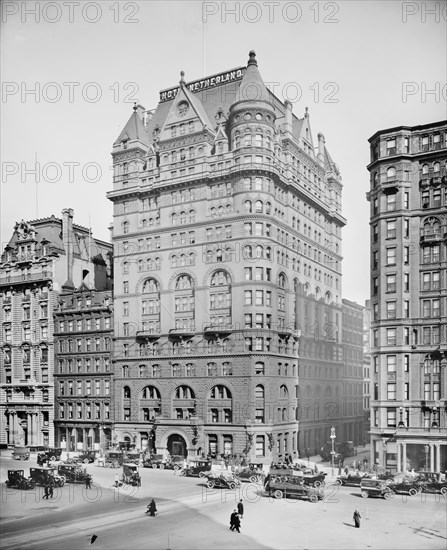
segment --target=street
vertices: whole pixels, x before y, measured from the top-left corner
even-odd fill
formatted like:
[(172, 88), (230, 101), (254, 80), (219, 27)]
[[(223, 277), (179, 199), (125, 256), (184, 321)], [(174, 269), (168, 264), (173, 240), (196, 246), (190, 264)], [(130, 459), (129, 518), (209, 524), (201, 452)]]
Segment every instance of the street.
[[(355, 549), (359, 548), (386, 549), (444, 549), (446, 544), (445, 496), (429, 494), (415, 497), (400, 496), (388, 501), (380, 499), (362, 499), (358, 488), (326, 486), (324, 500), (316, 504), (305, 501), (286, 499), (278, 500), (261, 495), (261, 486), (244, 482), (237, 491), (210, 490), (200, 478), (184, 478), (170, 470), (141, 469), (142, 487), (113, 488), (115, 474), (122, 471), (88, 465), (87, 470), (93, 477), (92, 490), (86, 490), (83, 485), (68, 484), (55, 491), (53, 500), (42, 500), (43, 491), (41, 487), (28, 491), (6, 489), (7, 469), (25, 469), (25, 476), (36, 463), (33, 459), (23, 462), (0, 456), (2, 503), (2, 549), (75, 549), (91, 547), (105, 549), (137, 548), (152, 549), (266, 548), (279, 549)], [(240, 534), (229, 531), (229, 516), (240, 498), (244, 501), (245, 511)], [(143, 514), (151, 497), (157, 502), (158, 514), (154, 519)], [(362, 516), (360, 529), (354, 529), (352, 516), (356, 507)], [(92, 535), (97, 537), (91, 545)]]

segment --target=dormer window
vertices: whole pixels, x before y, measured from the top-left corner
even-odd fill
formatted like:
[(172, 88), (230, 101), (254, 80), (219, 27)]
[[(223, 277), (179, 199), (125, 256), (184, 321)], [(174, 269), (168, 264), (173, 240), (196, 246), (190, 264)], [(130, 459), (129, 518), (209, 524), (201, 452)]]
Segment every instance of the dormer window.
[(177, 109), (178, 116), (184, 117), (188, 111), (189, 110), (189, 106), (188, 102), (184, 101), (182, 101), (178, 104)]

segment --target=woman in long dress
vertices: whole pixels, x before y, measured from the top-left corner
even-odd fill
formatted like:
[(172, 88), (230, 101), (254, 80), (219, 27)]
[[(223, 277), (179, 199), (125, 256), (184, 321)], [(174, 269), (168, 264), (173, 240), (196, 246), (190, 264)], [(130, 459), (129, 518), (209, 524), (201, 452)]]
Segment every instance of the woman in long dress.
[(357, 508), (354, 512), (353, 517), (355, 525), (356, 528), (360, 528), (360, 520), (361, 516), (360, 513)]

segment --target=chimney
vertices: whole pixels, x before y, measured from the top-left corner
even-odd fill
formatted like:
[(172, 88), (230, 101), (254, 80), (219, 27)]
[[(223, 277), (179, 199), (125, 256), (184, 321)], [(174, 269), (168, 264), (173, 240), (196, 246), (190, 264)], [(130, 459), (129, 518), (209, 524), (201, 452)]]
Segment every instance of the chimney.
[(152, 118), (154, 113), (154, 112), (153, 108), (152, 110), (145, 110), (143, 114), (143, 121), (145, 126), (147, 126)]
[(324, 136), (321, 132), (319, 133), (318, 134), (318, 150), (317, 159), (322, 166), (324, 166), (324, 156), (325, 140)]
[(141, 104), (137, 104), (136, 107), (136, 112), (140, 119), (141, 120), (144, 122), (144, 117), (145, 109)]
[(67, 280), (62, 286), (62, 290), (73, 290), (75, 289), (73, 281), (73, 260), (74, 256), (73, 251), (74, 240), (73, 225), (73, 216), (74, 214), (72, 209), (64, 209), (62, 212), (62, 234), (64, 249), (66, 254), (67, 270)]
[(292, 135), (292, 104), (289, 100), (285, 100), (284, 104), (285, 108), (285, 123), (284, 128), (287, 138), (287, 134), (290, 134), (290, 138)]

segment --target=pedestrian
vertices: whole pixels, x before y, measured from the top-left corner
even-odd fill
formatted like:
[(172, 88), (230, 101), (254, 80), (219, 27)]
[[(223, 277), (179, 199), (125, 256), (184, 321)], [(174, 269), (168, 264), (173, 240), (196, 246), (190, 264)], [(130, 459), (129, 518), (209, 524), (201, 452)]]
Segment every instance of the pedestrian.
[(47, 499), (48, 501), (49, 491), (49, 487), (48, 483), (45, 483), (44, 488), (44, 494), (43, 499)]
[(85, 479), (85, 488), (87, 489), (91, 489), (91, 476), (88, 474)]
[(117, 474), (115, 474), (115, 487), (119, 487), (119, 475)]
[(349, 471), (349, 469), (347, 465), (344, 470), (346, 475), (348, 475)]
[(54, 482), (52, 481), (50, 481), (49, 486), (49, 498), (53, 498), (54, 484)]
[(233, 531), (234, 531), (236, 522), (237, 512), (235, 508), (230, 517), (230, 530)]
[(359, 510), (357, 509), (355, 509), (353, 516), (354, 521), (355, 525), (356, 528), (360, 528), (360, 520), (361, 516)]
[(156, 504), (153, 498), (151, 500), (147, 508), (148, 508), (149, 514), (151, 517), (155, 517), (157, 511)]
[(244, 510), (243, 500), (241, 498), (237, 505), (237, 510), (239, 515), (241, 519), (243, 518)]
[(238, 514), (236, 513), (234, 520), (234, 528), (239, 534), (240, 532), (240, 530), (241, 522)]

